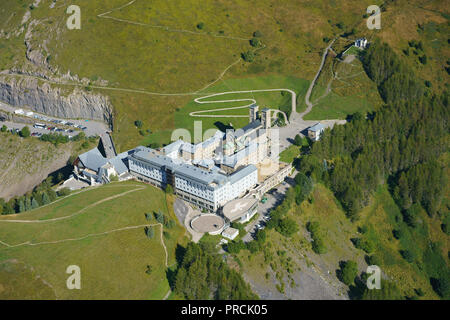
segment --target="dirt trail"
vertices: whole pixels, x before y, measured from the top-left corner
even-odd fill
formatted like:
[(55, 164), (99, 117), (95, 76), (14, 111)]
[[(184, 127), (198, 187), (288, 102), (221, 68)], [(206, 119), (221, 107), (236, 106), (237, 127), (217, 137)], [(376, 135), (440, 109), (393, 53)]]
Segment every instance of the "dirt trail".
[(4, 220), (0, 219), (0, 224), (1, 222), (16, 223), (43, 223), (59, 221), (68, 219), (78, 215), (82, 213), (88, 209), (98, 205), (102, 203), (116, 198), (121, 197), (132, 192), (142, 190), (146, 187), (141, 187), (131, 190), (112, 196), (103, 199), (91, 204), (76, 212), (68, 216), (66, 216), (55, 218), (44, 220)]
[(305, 96), (305, 102), (307, 106), (306, 110), (299, 115), (302, 119), (306, 114), (310, 112), (313, 106), (313, 105), (310, 100), (310, 97), (315, 84), (324, 66), (326, 58), (331, 47), (336, 40), (336, 38), (335, 37), (325, 49), (323, 54), (322, 56), (322, 60), (319, 69), (309, 87)]

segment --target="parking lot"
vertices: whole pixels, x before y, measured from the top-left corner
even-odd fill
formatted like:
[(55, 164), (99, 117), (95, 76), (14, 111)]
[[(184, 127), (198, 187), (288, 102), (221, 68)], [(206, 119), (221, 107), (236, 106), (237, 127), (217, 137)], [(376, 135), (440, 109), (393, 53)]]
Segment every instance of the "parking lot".
[(61, 134), (69, 136), (69, 138), (74, 136), (81, 132), (80, 130), (68, 129), (61, 129), (56, 127), (47, 126), (44, 128), (39, 127), (35, 127), (34, 128), (32, 124), (20, 123), (16, 123), (8, 121), (0, 121), (0, 126), (1, 128), (4, 124), (8, 129), (8, 131), (12, 131), (19, 132), (23, 127), (28, 126), (30, 130), (31, 134), (31, 136), (39, 137), (43, 135), (43, 134), (56, 133), (61, 133)]
[[(21, 130), (25, 125), (29, 127), (31, 132), (44, 133), (51, 133), (49, 132), (60, 133), (66, 135), (73, 136), (83, 131), (88, 136), (100, 136), (109, 130), (109, 129), (106, 123), (99, 121), (83, 119), (62, 119), (55, 117), (41, 114), (22, 108), (16, 107), (0, 102), (0, 109), (24, 118), (25, 119), (33, 121), (32, 124), (28, 124), (4, 121), (5, 122), (0, 122), (0, 126), (4, 124), (10, 129), (17, 129)], [(33, 128), (33, 124), (44, 124), (45, 129), (39, 128)]]
[(293, 178), (287, 177), (283, 182), (265, 194), (267, 201), (263, 204), (260, 200), (258, 204), (258, 209), (257, 218), (251, 221), (245, 228), (247, 234), (243, 237), (243, 241), (246, 242), (253, 240), (257, 230), (265, 228), (266, 224), (270, 219), (270, 211), (282, 202), (286, 193), (287, 189), (293, 185)]

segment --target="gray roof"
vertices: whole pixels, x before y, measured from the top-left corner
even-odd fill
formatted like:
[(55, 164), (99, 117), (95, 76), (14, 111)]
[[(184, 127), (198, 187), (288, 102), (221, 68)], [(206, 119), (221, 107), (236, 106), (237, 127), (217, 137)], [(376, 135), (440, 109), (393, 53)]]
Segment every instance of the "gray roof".
[(163, 148), (163, 152), (166, 154), (171, 153), (180, 149), (180, 148), (184, 143), (184, 141), (180, 140), (178, 140), (168, 145)]
[(103, 156), (98, 149), (99, 148), (94, 148), (80, 155), (79, 156), (80, 161), (82, 162), (85, 167), (92, 170), (97, 172), (101, 166), (102, 166), (107, 163), (107, 159), (103, 157)]
[[(209, 187), (216, 188), (228, 181), (233, 183), (257, 169), (254, 165), (250, 165), (236, 172), (230, 176), (222, 173), (218, 170), (204, 170), (190, 164), (180, 161), (176, 161), (166, 156), (158, 154), (155, 150), (144, 147), (139, 147), (135, 153), (129, 157), (140, 160), (152, 165), (163, 170), (167, 168), (173, 171), (177, 175), (202, 184), (209, 185)], [(217, 185), (210, 185), (215, 184)]]
[(310, 131), (316, 132), (319, 131), (323, 130), (325, 128), (323, 124), (319, 123), (316, 124), (308, 129)]
[(142, 147), (136, 152), (132, 155), (130, 156), (136, 159), (144, 161), (155, 166), (159, 168), (162, 167), (166, 167), (169, 169), (173, 170), (176, 165), (176, 163), (169, 157), (162, 155), (158, 154), (155, 150), (150, 148)]
[(188, 164), (182, 164), (177, 166), (175, 170), (175, 174), (181, 176), (187, 177), (191, 180), (199, 182), (199, 183), (209, 185), (213, 183), (220, 185), (224, 184), (227, 180), (227, 176), (219, 173), (204, 170)]
[(128, 167), (126, 166), (124, 162), (125, 158), (121, 158), (117, 156), (109, 160), (109, 164), (110, 162), (114, 167), (118, 174), (120, 175), (128, 171)]
[(224, 156), (222, 163), (223, 164), (230, 167), (234, 167), (237, 163), (239, 161), (244, 158), (244, 157), (249, 155), (254, 148), (257, 148), (257, 143), (255, 142), (250, 142), (246, 147), (237, 152), (233, 154), (228, 156)]
[(256, 166), (255, 166), (251, 164), (233, 173), (229, 178), (230, 183), (233, 184), (239, 180), (257, 170)]
[(261, 127), (261, 122), (260, 120), (256, 120), (248, 124), (242, 128), (241, 129), (237, 129), (235, 133), (235, 137), (238, 138), (244, 135), (248, 132), (258, 128)]

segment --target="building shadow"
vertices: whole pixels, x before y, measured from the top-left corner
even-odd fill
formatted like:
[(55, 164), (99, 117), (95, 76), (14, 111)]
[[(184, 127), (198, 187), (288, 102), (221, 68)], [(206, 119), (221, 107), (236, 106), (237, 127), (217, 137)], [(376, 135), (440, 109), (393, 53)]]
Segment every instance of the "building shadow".
[(216, 121), (214, 124), (220, 131), (225, 132), (228, 130), (233, 129), (235, 129), (232, 126), (224, 124), (224, 123), (220, 121)]

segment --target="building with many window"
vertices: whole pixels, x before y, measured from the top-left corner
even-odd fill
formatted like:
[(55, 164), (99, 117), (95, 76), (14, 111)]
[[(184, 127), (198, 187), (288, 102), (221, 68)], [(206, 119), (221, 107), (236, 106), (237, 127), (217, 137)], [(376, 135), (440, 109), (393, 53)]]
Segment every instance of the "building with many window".
[(215, 211), (229, 201), (244, 195), (246, 192), (257, 184), (258, 180), (257, 168), (253, 165), (249, 165), (229, 175), (216, 166), (210, 168), (198, 166), (187, 162), (183, 159), (175, 159), (161, 154), (156, 150), (144, 147), (138, 147), (134, 153), (128, 157), (128, 161), (130, 173), (140, 180), (151, 184), (161, 188), (171, 185), (175, 193), (181, 198), (209, 211)]

